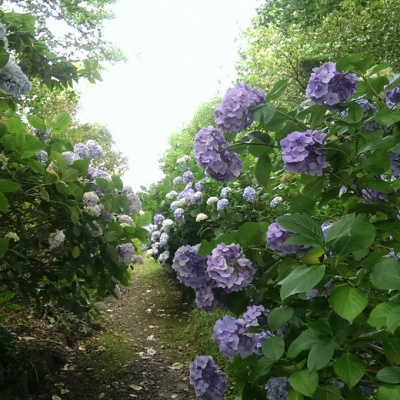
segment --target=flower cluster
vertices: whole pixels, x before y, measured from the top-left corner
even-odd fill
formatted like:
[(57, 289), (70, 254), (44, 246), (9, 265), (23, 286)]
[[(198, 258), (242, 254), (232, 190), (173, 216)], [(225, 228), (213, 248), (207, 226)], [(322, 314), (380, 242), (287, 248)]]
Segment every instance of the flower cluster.
[(291, 387), (290, 383), (288, 378), (284, 377), (271, 377), (265, 386), (265, 388), (267, 391), (267, 400), (287, 400)]
[(39, 150), (36, 154), (36, 157), (39, 162), (44, 166), (46, 165), (48, 160), (48, 156), (47, 152), (43, 150)]
[(126, 263), (132, 263), (134, 260), (134, 251), (135, 251), (134, 247), (132, 243), (124, 243), (116, 247), (117, 251), (117, 259), (119, 262)]
[(390, 151), (390, 164), (391, 170), (396, 177), (400, 177), (400, 154), (395, 152)]
[(125, 224), (129, 226), (133, 227), (134, 225), (133, 219), (128, 215), (124, 215), (126, 214), (119, 216), (118, 220), (120, 224)]
[(220, 211), (227, 207), (229, 204), (229, 200), (224, 198), (217, 201), (217, 210)]
[[(385, 97), (386, 104), (391, 108), (400, 103), (400, 84), (395, 87), (395, 88), (387, 90), (384, 95)], [(398, 75), (397, 75), (391, 80), (389, 84), (390, 84), (399, 79), (400, 78), (400, 74)]]
[(153, 224), (148, 225), (146, 228), (149, 232), (150, 241), (146, 247), (148, 256), (158, 256), (157, 261), (165, 268), (169, 269), (168, 261), (170, 257), (169, 246), (169, 232), (173, 224), (173, 221), (164, 217), (161, 213), (157, 213), (153, 219)]
[(90, 192), (86, 192), (83, 196), (84, 210), (86, 213), (92, 216), (98, 217), (101, 212), (101, 208), (99, 204), (98, 206), (99, 199), (98, 195), (95, 192), (91, 191)]
[(210, 126), (202, 129), (195, 136), (193, 148), (197, 163), (200, 167), (205, 169), (206, 174), (219, 182), (228, 182), (238, 177), (242, 169), (242, 163), (240, 159), (237, 155), (227, 148), (227, 143), (221, 131)]
[(389, 202), (387, 194), (379, 192), (375, 190), (371, 189), (362, 189), (362, 198), (364, 203), (371, 204), (376, 204), (382, 202)]
[(306, 90), (306, 94), (313, 104), (322, 104), (326, 103), (329, 106), (333, 106), (339, 103), (345, 102), (348, 98), (354, 94), (356, 89), (356, 84), (359, 79), (355, 74), (339, 72), (336, 68), (336, 63), (328, 62), (319, 67), (314, 68), (308, 83)]
[(267, 247), (279, 254), (285, 255), (288, 254), (295, 254), (301, 257), (310, 249), (304, 246), (298, 245), (283, 245), (293, 234), (293, 233), (284, 229), (281, 225), (276, 222), (272, 222), (268, 227), (266, 235)]
[(185, 221), (184, 214), (184, 209), (180, 207), (178, 208), (176, 208), (173, 214), (176, 221), (180, 223), (183, 223)]
[(129, 201), (129, 205), (127, 209), (124, 210), (129, 214), (137, 214), (140, 212), (142, 205), (140, 200), (138, 196), (134, 193), (132, 188), (129, 186), (127, 186), (123, 188), (122, 193), (125, 194)]
[(271, 200), (270, 205), (271, 206), (269, 207), (274, 208), (280, 204), (283, 200), (284, 199), (280, 196), (276, 196)]
[(290, 134), (280, 141), (282, 148), (282, 158), (284, 162), (284, 169), (296, 173), (300, 173), (322, 176), (322, 169), (328, 166), (325, 157), (325, 150), (322, 149), (322, 144), (326, 134), (318, 131), (308, 130), (305, 132), (301, 132), (295, 131)]
[(55, 232), (50, 234), (48, 240), (50, 249), (54, 249), (61, 246), (64, 243), (65, 239), (65, 235), (63, 231), (61, 230), (56, 230)]
[(242, 82), (233, 87), (228, 89), (221, 103), (216, 106), (215, 117), (218, 128), (230, 132), (238, 132), (242, 131), (248, 127), (253, 123), (253, 114), (250, 109), (266, 102), (266, 94), (260, 89), (256, 89)]
[(245, 188), (243, 192), (243, 197), (246, 201), (250, 202), (254, 202), (256, 199), (256, 194), (255, 189), (250, 186), (249, 186)]
[[(67, 166), (71, 167), (74, 161), (81, 159), (88, 158), (93, 159), (97, 159), (101, 158), (104, 154), (102, 147), (94, 140), (87, 140), (86, 144), (82, 143), (78, 143), (74, 145), (74, 152), (68, 151), (62, 153), (66, 161)], [(94, 179), (98, 178), (103, 176), (97, 176)]]
[(202, 400), (222, 400), (224, 392), (226, 391), (227, 381), (227, 375), (223, 374), (218, 368), (215, 362), (211, 356), (197, 356), (193, 362), (191, 363), (189, 368), (190, 372), (190, 382), (195, 388), (196, 395)]

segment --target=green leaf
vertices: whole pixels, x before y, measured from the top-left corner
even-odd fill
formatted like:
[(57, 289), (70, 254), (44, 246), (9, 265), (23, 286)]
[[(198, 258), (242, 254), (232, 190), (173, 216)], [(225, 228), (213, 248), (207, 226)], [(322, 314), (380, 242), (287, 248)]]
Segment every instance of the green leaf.
[(0, 69), (4, 68), (6, 66), (9, 61), (10, 54), (3, 48), (1, 48), (0, 51)]
[(281, 338), (277, 336), (273, 336), (263, 340), (262, 347), (262, 354), (272, 362), (275, 362), (279, 360), (282, 356), (284, 352), (285, 344), (282, 338)]
[(239, 244), (244, 248), (245, 248), (251, 245), (261, 246), (265, 245), (265, 233), (267, 228), (264, 223), (248, 222), (242, 225), (238, 228), (237, 235)]
[(59, 133), (64, 131), (69, 126), (71, 122), (71, 118), (67, 112), (62, 112), (56, 116), (55, 120), (53, 124), (52, 128), (55, 133)]
[(395, 309), (395, 303), (386, 302), (384, 303), (378, 304), (372, 311), (367, 322), (372, 326), (376, 328), (381, 328), (386, 327), (386, 320), (389, 313), (394, 307)]
[(321, 341), (314, 345), (311, 349), (308, 356), (307, 363), (307, 368), (311, 371), (316, 371), (321, 369), (325, 367), (331, 360), (333, 356), (335, 348), (331, 341)]
[(351, 103), (348, 109), (348, 114), (347, 119), (354, 123), (361, 121), (364, 115), (364, 112), (362, 108), (359, 104), (355, 102), (351, 102)]
[(274, 104), (270, 103), (266, 103), (262, 105), (257, 107), (254, 111), (253, 116), (254, 114), (254, 119), (256, 122), (260, 122), (264, 126), (270, 122), (273, 117), (275, 113), (275, 108)]
[(287, 79), (277, 81), (272, 88), (267, 94), (267, 101), (275, 100), (281, 97), (283, 93), (284, 93), (288, 86), (289, 80)]
[(285, 306), (281, 306), (283, 307), (275, 308), (269, 313), (268, 318), (268, 325), (272, 333), (273, 332), (277, 330), (277, 329), (281, 327), (287, 322), (288, 322), (293, 315), (295, 310), (291, 307)]
[(394, 308), (388, 313), (386, 321), (386, 325), (389, 332), (394, 333), (396, 330), (400, 325), (400, 305), (398, 305), (398, 306)]
[(5, 193), (15, 192), (20, 190), (21, 188), (21, 184), (8, 180), (4, 179), (0, 179), (0, 192)]
[(326, 234), (326, 242), (330, 242), (343, 236), (348, 235), (350, 234), (351, 228), (355, 220), (355, 214), (350, 214), (343, 217), (339, 220), (334, 223), (327, 229)]
[(368, 303), (368, 295), (364, 293), (360, 290), (356, 288), (352, 287), (344, 286), (346, 287), (338, 287), (330, 293), (330, 302), (333, 309), (337, 314), (351, 323), (364, 309)]
[(9, 240), (4, 238), (0, 238), (0, 259), (4, 256), (8, 249), (9, 245)]
[(270, 372), (272, 365), (272, 363), (270, 359), (266, 357), (262, 357), (257, 360), (257, 361), (255, 365), (250, 378), (252, 382), (256, 381), (259, 378), (266, 375)]
[(117, 232), (113, 231), (109, 231), (104, 234), (104, 237), (107, 242), (111, 242), (115, 241), (118, 237), (119, 236)]
[(315, 344), (319, 343), (320, 340), (316, 334), (310, 330), (306, 330), (301, 333), (290, 345), (287, 352), (287, 358), (294, 358), (298, 355), (304, 350), (308, 350), (312, 348)]
[(311, 372), (307, 370), (304, 370), (293, 373), (289, 378), (292, 388), (305, 396), (311, 397), (317, 388), (318, 384), (318, 374), (315, 372)]
[(375, 113), (375, 118), (376, 122), (387, 127), (389, 127), (399, 121), (400, 121), (400, 111), (394, 110), (389, 110), (388, 108), (384, 108), (381, 110), (376, 114)]
[(313, 400), (339, 400), (341, 397), (341, 392), (340, 388), (337, 387), (332, 385), (322, 385), (324, 386), (319, 386), (313, 396)]
[(304, 395), (300, 393), (299, 393), (293, 389), (289, 392), (287, 399), (288, 400), (304, 400)]
[(137, 226), (141, 227), (149, 225), (152, 221), (152, 213), (148, 212), (146, 212), (142, 214), (138, 214), (134, 216), (134, 221)]
[(293, 214), (311, 214), (313, 213), (316, 200), (304, 195), (296, 195), (296, 201), (292, 202), (292, 203), (290, 207), (290, 212)]
[(400, 367), (396, 366), (391, 366), (393, 367), (386, 367), (379, 370), (376, 376), (377, 379), (385, 383), (398, 384), (400, 383)]
[(39, 117), (34, 115), (27, 116), (27, 118), (30, 125), (34, 128), (45, 132), (46, 130), (46, 125), (44, 121), (44, 120)]
[(400, 364), (400, 339), (396, 338), (385, 340), (383, 342), (383, 350), (386, 357), (390, 364)]
[(2, 212), (6, 212), (9, 204), (8, 201), (7, 197), (2, 193), (0, 191), (0, 211)]
[(383, 260), (377, 264), (373, 266), (370, 276), (371, 281), (374, 287), (378, 289), (389, 290), (400, 290), (400, 262), (391, 257), (388, 257)]
[(259, 158), (256, 164), (255, 170), (255, 174), (258, 184), (263, 185), (261, 186), (266, 186), (268, 185), (270, 176), (272, 169), (271, 161), (268, 155), (266, 155)]
[(324, 276), (325, 272), (325, 265), (320, 265), (312, 266), (306, 265), (302, 265), (295, 268), (286, 278), (279, 282), (279, 285), (281, 285), (280, 295), (282, 300), (294, 294), (301, 293), (305, 292), (313, 288), (321, 281)]
[(353, 354), (349, 353), (344, 353), (340, 358), (340, 359), (335, 362), (333, 366), (335, 372), (340, 379), (351, 389), (359, 382), (364, 374), (365, 368), (364, 364), (360, 361), (358, 357)]
[(123, 189), (123, 182), (119, 176), (117, 175), (113, 175), (112, 178), (112, 180), (115, 184), (116, 189), (120, 191), (124, 190)]
[(400, 398), (400, 386), (392, 386), (384, 385), (380, 387), (379, 386), (377, 393), (377, 399), (380, 400), (399, 400)]
[(291, 232), (300, 234), (307, 237), (315, 239), (315, 243), (318, 244), (322, 243), (323, 239), (323, 235), (322, 230), (319, 223), (318, 223), (308, 215), (300, 214), (291, 214), (293, 215), (282, 216), (277, 218), (277, 222), (284, 228)]

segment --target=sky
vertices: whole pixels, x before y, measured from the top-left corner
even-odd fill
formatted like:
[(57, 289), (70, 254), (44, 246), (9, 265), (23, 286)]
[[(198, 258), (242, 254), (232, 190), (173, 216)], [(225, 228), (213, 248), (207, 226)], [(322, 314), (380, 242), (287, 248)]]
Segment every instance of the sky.
[(116, 15), (115, 19), (105, 23), (104, 37), (122, 50), (128, 61), (109, 66), (102, 73), (103, 81), (95, 84), (81, 83), (78, 88), (82, 92), (78, 117), (81, 122), (100, 122), (108, 127), (116, 143), (115, 149), (122, 151), (129, 159), (129, 170), (123, 177), (124, 184), (132, 186), (135, 191), (142, 186), (148, 187), (163, 177), (158, 161), (169, 147), (168, 138), (172, 133), (180, 131), (191, 119), (197, 108), (217, 95), (222, 96), (236, 78), (235, 68), (240, 40), (240, 32), (250, 26), (252, 18), (256, 16), (256, 10), (263, 2), (259, 0), (119, 0), (112, 8)]

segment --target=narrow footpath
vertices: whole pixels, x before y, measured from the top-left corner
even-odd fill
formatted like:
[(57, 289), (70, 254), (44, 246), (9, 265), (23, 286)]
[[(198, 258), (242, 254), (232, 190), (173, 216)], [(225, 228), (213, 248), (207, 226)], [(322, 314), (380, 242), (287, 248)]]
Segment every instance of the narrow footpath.
[(122, 296), (119, 300), (109, 296), (104, 301), (108, 309), (103, 314), (106, 328), (89, 338), (77, 343), (70, 357), (57, 373), (47, 379), (45, 392), (29, 399), (72, 400), (93, 400), (97, 399), (112, 400), (138, 399), (149, 400), (167, 399), (186, 400), (196, 400), (193, 389), (189, 383), (189, 372), (188, 367), (191, 360), (189, 355), (190, 343), (185, 342), (184, 331), (189, 309), (187, 304), (183, 303), (182, 295), (175, 282), (159, 266), (147, 261), (144, 265), (135, 265), (131, 287), (122, 288)]

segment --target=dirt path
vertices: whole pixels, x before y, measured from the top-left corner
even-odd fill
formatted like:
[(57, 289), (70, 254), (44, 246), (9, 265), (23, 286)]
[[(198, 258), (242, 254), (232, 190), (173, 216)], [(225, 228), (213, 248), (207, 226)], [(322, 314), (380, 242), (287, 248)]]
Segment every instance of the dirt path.
[[(181, 340), (188, 313), (187, 305), (183, 304), (181, 294), (176, 285), (160, 267), (147, 263), (135, 268), (131, 287), (122, 289), (122, 298), (118, 300), (110, 297), (104, 300), (110, 310), (104, 313), (107, 329), (87, 340), (78, 343), (71, 357), (57, 374), (48, 379), (46, 387), (46, 394), (36, 396), (29, 399), (76, 400), (93, 400), (97, 399), (112, 400), (138, 399), (149, 400), (166, 399), (189, 400), (196, 399), (193, 389), (189, 384), (188, 373), (188, 365), (190, 361), (185, 350), (190, 345)], [(174, 336), (181, 338), (175, 341)]]

